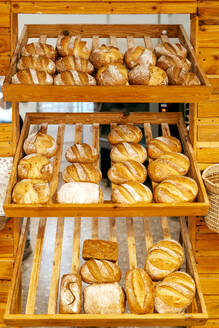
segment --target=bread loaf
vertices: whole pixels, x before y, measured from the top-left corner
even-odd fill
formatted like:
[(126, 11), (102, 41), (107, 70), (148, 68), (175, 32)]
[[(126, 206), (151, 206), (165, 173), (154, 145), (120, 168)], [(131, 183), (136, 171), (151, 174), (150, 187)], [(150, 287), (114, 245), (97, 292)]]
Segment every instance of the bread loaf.
[(114, 163), (108, 172), (108, 177), (111, 182), (117, 184), (123, 184), (129, 181), (135, 181), (141, 183), (143, 183), (146, 179), (147, 173), (146, 169), (144, 165), (136, 161), (130, 160), (131, 161), (126, 161), (122, 162)]
[(70, 71), (75, 70), (81, 72), (85, 72), (89, 74), (92, 74), (94, 71), (94, 67), (90, 61), (79, 57), (71, 56), (64, 56), (66, 57), (61, 57), (57, 60), (56, 61), (55, 65), (58, 72)]
[(147, 147), (148, 156), (153, 159), (155, 159), (159, 157), (161, 155), (168, 152), (180, 152), (183, 150), (182, 149), (180, 141), (176, 138), (171, 136), (160, 136), (151, 140)]
[(187, 49), (180, 43), (164, 42), (155, 47), (155, 52), (157, 56), (157, 57), (174, 55), (179, 56), (185, 58), (187, 57)]
[(93, 259), (91, 259), (87, 261), (81, 266), (80, 273), (83, 281), (90, 284), (91, 283), (109, 283), (116, 282), (120, 281), (121, 277), (121, 272), (117, 264), (110, 261)]
[(84, 289), (84, 310), (86, 314), (117, 314), (124, 313), (125, 309), (125, 296), (123, 290), (116, 281), (115, 283), (93, 284), (89, 286)]
[(80, 313), (81, 311), (82, 297), (81, 292), (82, 290), (81, 277), (79, 274), (75, 274), (71, 273), (72, 274), (66, 274), (62, 276), (61, 282), (60, 295), (59, 312), (62, 314), (73, 314)]
[(108, 135), (108, 139), (111, 144), (117, 144), (123, 142), (130, 142), (139, 143), (142, 138), (142, 133), (140, 128), (136, 126), (129, 124), (125, 125), (119, 125), (112, 129)]
[(96, 85), (96, 81), (94, 77), (89, 74), (85, 72), (79, 72), (75, 70), (70, 70), (72, 71), (68, 71), (62, 72), (58, 74), (54, 77), (54, 84), (57, 85), (70, 85), (81, 86)]
[(157, 186), (156, 187), (154, 191), (154, 198), (156, 202), (165, 203), (193, 202), (195, 199), (197, 195), (198, 191), (198, 187), (196, 182), (194, 179), (187, 177), (172, 177), (163, 181)]
[(36, 179), (24, 179), (20, 181), (14, 186), (14, 187), (12, 195), (13, 202), (17, 204), (42, 204), (47, 203), (49, 199), (50, 191), (48, 183), (44, 180)]
[(43, 71), (48, 73), (50, 74), (54, 74), (56, 69), (54, 61), (44, 55), (40, 55), (38, 56), (22, 56), (19, 60), (17, 64), (17, 66), (18, 70), (31, 69), (39, 71)]
[(57, 145), (55, 141), (51, 136), (38, 131), (38, 132), (31, 135), (27, 138), (25, 139), (23, 148), (26, 154), (30, 154), (37, 153), (39, 154), (44, 155), (49, 158), (53, 157), (55, 154), (57, 150)]
[(99, 47), (92, 50), (90, 57), (90, 60), (96, 69), (98, 69), (109, 64), (119, 63), (123, 64), (123, 55), (119, 50), (117, 47), (111, 46), (107, 46), (103, 44)]
[(140, 202), (148, 203), (152, 203), (153, 197), (151, 190), (146, 186), (140, 183), (131, 181), (124, 184), (118, 185), (112, 190), (112, 192), (111, 199), (113, 203), (132, 204)]
[(92, 164), (86, 163), (74, 163), (71, 165), (66, 167), (62, 173), (63, 180), (66, 182), (87, 182), (99, 184), (101, 180), (102, 176), (101, 171)]
[(72, 163), (92, 163), (97, 162), (98, 158), (99, 160), (99, 155), (96, 149), (88, 144), (84, 143), (80, 144), (78, 144), (77, 143), (72, 146), (68, 148), (65, 154), (66, 160)]
[(44, 43), (38, 42), (33, 42), (29, 44), (27, 44), (22, 48), (21, 52), (21, 56), (36, 56), (40, 55), (45, 56), (53, 60), (54, 60), (57, 54), (56, 51), (52, 45)]
[(154, 288), (152, 280), (149, 276), (143, 269), (139, 268), (140, 269), (135, 269), (129, 270), (126, 274), (125, 286), (127, 298), (129, 304), (130, 312), (133, 313), (140, 314), (153, 313), (154, 307)]
[(71, 204), (85, 204), (102, 203), (103, 201), (103, 195), (102, 191), (99, 186), (99, 185), (93, 183), (79, 182), (70, 182), (63, 185), (62, 185), (57, 194), (57, 201), (58, 203)]
[(142, 163), (146, 160), (147, 156), (147, 154), (146, 150), (142, 145), (134, 143), (128, 143), (124, 142), (116, 145), (112, 147), (110, 154), (110, 157), (113, 162), (121, 162), (129, 160), (134, 160), (139, 162)]
[(166, 72), (162, 69), (156, 66), (152, 65), (148, 66), (149, 65), (136, 65), (129, 73), (129, 80), (130, 84), (139, 85), (147, 85), (152, 86), (167, 85), (168, 83), (168, 78)]
[(89, 239), (84, 241), (83, 245), (82, 254), (83, 259), (87, 260), (88, 259), (93, 259), (106, 260), (116, 262), (118, 259), (118, 243), (116, 242), (101, 240), (95, 240)]
[(50, 181), (52, 177), (52, 174), (53, 170), (52, 165), (49, 159), (45, 156), (38, 154), (30, 154), (21, 159), (18, 165), (18, 176), (22, 179), (40, 179), (48, 181)]
[(184, 272), (174, 272), (166, 277), (165, 279), (156, 286), (155, 293), (155, 308), (158, 313), (183, 313), (186, 309), (192, 302), (195, 295), (195, 289), (196, 291), (195, 283), (192, 277), (188, 274)]
[(160, 182), (170, 177), (175, 176), (181, 176), (186, 175), (188, 171), (190, 166), (190, 162), (188, 157), (186, 155), (179, 153), (173, 152), (169, 152), (162, 155), (161, 155), (155, 160), (150, 163), (148, 167), (148, 173), (152, 181), (159, 182)]
[(192, 72), (185, 72), (183, 69), (183, 68), (174, 67), (170, 67), (166, 72), (168, 76), (169, 82), (170, 84), (175, 85), (183, 85), (188, 86), (195, 85), (199, 85), (201, 84), (199, 79), (198, 79), (197, 75)]
[(59, 35), (57, 39), (57, 42), (56, 47), (58, 52), (60, 56), (73, 56), (88, 60), (90, 55), (91, 50), (88, 47), (86, 42), (81, 40), (80, 37)]
[(128, 72), (124, 65), (123, 65), (119, 63), (113, 63), (115, 64), (111, 64), (101, 67), (98, 71), (96, 75), (97, 84), (99, 85), (106, 86), (111, 86), (128, 85)]
[(184, 259), (184, 252), (182, 247), (177, 241), (173, 240), (161, 240), (152, 246), (148, 251), (145, 264), (145, 269), (152, 279), (153, 280), (157, 281), (161, 280), (171, 273), (179, 269), (183, 263)]
[(129, 69), (131, 69), (140, 64), (141, 65), (156, 65), (156, 57), (153, 51), (142, 46), (138, 46), (130, 48), (126, 51), (124, 59), (126, 64)]
[(35, 69), (27, 69), (19, 71), (12, 76), (12, 84), (21, 84), (34, 85), (32, 84), (41, 85), (52, 85), (53, 83), (53, 77), (49, 74), (47, 72), (34, 70)]
[(192, 66), (190, 61), (186, 58), (181, 57), (173, 55), (169, 56), (162, 56), (158, 59), (157, 64), (157, 66), (166, 71), (168, 68), (172, 67), (176, 67), (181, 68), (186, 72), (190, 71)]

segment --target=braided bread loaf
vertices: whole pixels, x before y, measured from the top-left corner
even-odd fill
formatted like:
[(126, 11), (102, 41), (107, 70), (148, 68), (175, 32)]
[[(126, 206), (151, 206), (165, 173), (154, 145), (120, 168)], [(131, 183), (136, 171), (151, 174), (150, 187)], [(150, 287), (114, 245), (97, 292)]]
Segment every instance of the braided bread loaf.
[(81, 40), (80, 37), (59, 35), (57, 39), (57, 42), (56, 47), (60, 56), (73, 56), (82, 58), (88, 60), (91, 51), (88, 47), (86, 42)]
[(131, 69), (140, 64), (141, 65), (156, 65), (156, 57), (153, 51), (142, 46), (137, 46), (128, 49), (125, 54), (124, 60), (128, 68)]
[(157, 56), (157, 57), (174, 55), (179, 56), (185, 58), (187, 57), (187, 49), (180, 43), (164, 42), (155, 47), (155, 52)]
[(38, 56), (22, 56), (19, 60), (17, 64), (17, 66), (18, 70), (22, 70), (27, 69), (27, 68), (46, 72), (50, 74), (54, 74), (56, 69), (54, 61), (44, 55), (40, 55)]
[(128, 72), (124, 65), (123, 65), (119, 63), (113, 63), (115, 64), (110, 64), (106, 66), (101, 67), (98, 71), (96, 75), (96, 78), (98, 85), (109, 86), (128, 85)]
[(94, 67), (98, 69), (109, 64), (120, 63), (122, 64), (123, 62), (123, 55), (119, 50), (117, 47), (111, 46), (107, 46), (103, 44), (99, 47), (92, 50), (90, 57), (90, 60), (94, 66)]
[(56, 51), (52, 45), (44, 43), (38, 42), (33, 42), (29, 44), (27, 44), (22, 48), (21, 53), (22, 56), (31, 56), (40, 55), (45, 56), (53, 60), (54, 60), (57, 54)]
[(53, 77), (49, 74), (47, 72), (34, 70), (35, 69), (26, 69), (24, 70), (18, 71), (17, 73), (12, 76), (12, 83), (15, 84), (26, 84), (31, 85), (35, 84), (40, 85), (52, 85), (53, 83)]
[(64, 57), (60, 57), (56, 62), (56, 68), (58, 72), (61, 72), (75, 70), (81, 72), (85, 72), (89, 74), (92, 74), (94, 70), (94, 68), (92, 64), (89, 60), (78, 57), (72, 56), (66, 56)]
[(79, 86), (96, 85), (96, 81), (94, 77), (93, 77), (87, 73), (83, 72), (79, 72), (75, 70), (70, 70), (72, 71), (68, 71), (62, 72), (58, 74), (54, 77), (54, 84), (57, 85), (72, 85)]

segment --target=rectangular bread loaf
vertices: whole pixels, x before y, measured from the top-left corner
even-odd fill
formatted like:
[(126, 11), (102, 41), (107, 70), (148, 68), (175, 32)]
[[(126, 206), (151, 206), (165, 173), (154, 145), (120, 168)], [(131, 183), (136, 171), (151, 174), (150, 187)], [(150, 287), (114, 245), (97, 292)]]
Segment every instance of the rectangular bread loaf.
[(110, 241), (100, 240), (85, 240), (83, 245), (82, 256), (85, 259), (91, 259), (91, 258), (107, 260), (111, 261), (116, 262), (118, 258), (118, 243)]
[(81, 311), (81, 306), (82, 300), (81, 291), (82, 291), (81, 276), (78, 274), (64, 274), (61, 281), (60, 294), (60, 299), (59, 312), (62, 314), (80, 313)]

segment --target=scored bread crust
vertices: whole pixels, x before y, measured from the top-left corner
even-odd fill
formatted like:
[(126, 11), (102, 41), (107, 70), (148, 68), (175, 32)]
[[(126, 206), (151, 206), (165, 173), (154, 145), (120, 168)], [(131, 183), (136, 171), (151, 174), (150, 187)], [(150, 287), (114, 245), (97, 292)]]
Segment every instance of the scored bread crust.
[(93, 49), (89, 58), (92, 63), (96, 69), (98, 69), (109, 64), (119, 63), (122, 64), (123, 62), (123, 55), (119, 50), (117, 47), (112, 46), (108, 46), (103, 44), (100, 47)]
[(151, 50), (146, 48), (146, 47), (141, 46), (137, 46), (135, 47), (129, 48), (126, 52), (124, 58), (124, 60), (128, 68), (131, 69), (138, 65), (138, 64), (143, 65), (156, 65), (156, 57), (155, 53)]
[(79, 36), (69, 36), (59, 35), (57, 39), (56, 47), (60, 56), (69, 56), (69, 55), (82, 58), (88, 60), (90, 55), (91, 50), (87, 45), (86, 41), (82, 41)]
[(60, 295), (59, 308), (59, 312), (62, 314), (80, 313), (81, 311), (82, 299), (82, 288), (81, 277), (80, 275), (75, 273), (70, 273), (72, 274), (67, 274), (63, 275), (61, 280)]
[(128, 85), (128, 72), (126, 68), (123, 64), (117, 63), (113, 63), (115, 64), (109, 64), (98, 69), (96, 76), (96, 80), (98, 85), (107, 86), (111, 86)]
[(19, 161), (18, 168), (18, 176), (22, 179), (40, 179), (48, 181), (50, 181), (52, 177), (53, 170), (52, 165), (49, 159), (45, 156), (38, 154), (31, 154), (26, 156)]
[(121, 162), (129, 160), (134, 160), (138, 162), (142, 163), (146, 160), (147, 156), (147, 152), (145, 148), (142, 145), (134, 143), (129, 143), (125, 142), (113, 146), (110, 153), (110, 157), (113, 162)]
[(54, 61), (44, 55), (39, 55), (37, 56), (22, 56), (18, 61), (17, 66), (18, 70), (23, 70), (28, 68), (42, 71), (46, 72), (50, 74), (54, 74), (55, 73), (56, 67)]
[(108, 175), (109, 180), (113, 183), (117, 184), (121, 184), (125, 183), (129, 181), (133, 181), (137, 182), (142, 183), (146, 180), (147, 175), (147, 171), (144, 165), (136, 161), (130, 160), (128, 161), (114, 163), (107, 173)]
[(130, 142), (139, 143), (142, 138), (142, 133), (140, 128), (136, 126), (129, 124), (125, 125), (119, 125), (112, 129), (108, 135), (108, 139), (111, 145), (112, 144), (117, 144), (123, 142)]
[(155, 47), (155, 52), (158, 57), (165, 56), (174, 55), (179, 56), (185, 58), (187, 57), (187, 49), (180, 43), (164, 42)]
[(12, 198), (14, 203), (19, 204), (43, 204), (48, 202), (50, 194), (50, 191), (48, 183), (44, 180), (36, 179), (24, 179), (20, 181), (14, 186), (14, 188), (12, 194)]
[(48, 73), (45, 71), (40, 71), (30, 68), (29, 68), (19, 71), (12, 76), (12, 84), (21, 84), (34, 85), (32, 84), (41, 85), (52, 85), (53, 83), (53, 76)]
[(95, 258), (101, 260), (107, 260), (115, 262), (118, 260), (118, 243), (116, 242), (101, 240), (93, 240), (89, 239), (84, 241), (83, 246), (82, 252), (82, 256), (84, 260)]
[(87, 182), (99, 184), (101, 180), (102, 176), (102, 174), (100, 170), (92, 164), (88, 163), (72, 163), (72, 165), (66, 167), (62, 173), (63, 180), (66, 182)]
[(131, 181), (124, 184), (118, 185), (112, 190), (111, 199), (113, 203), (132, 204), (140, 202), (148, 203), (152, 203), (153, 197), (151, 190), (146, 186), (140, 183)]
[(53, 157), (55, 154), (57, 150), (57, 145), (55, 141), (51, 136), (38, 131), (37, 133), (31, 135), (27, 138), (25, 139), (23, 148), (26, 154), (30, 154), (37, 153), (39, 154), (44, 155), (49, 158)]
[(56, 66), (57, 71), (60, 72), (75, 70), (81, 72), (85, 72), (89, 74), (92, 74), (94, 71), (94, 67), (90, 61), (79, 57), (71, 56), (64, 56), (66, 57), (61, 57), (58, 59), (57, 59), (55, 64)]
[(181, 68), (186, 72), (190, 71), (192, 67), (192, 65), (190, 61), (186, 58), (180, 57), (175, 55), (172, 55), (168, 56), (161, 56), (158, 60), (156, 65), (165, 71), (169, 68), (172, 67), (177, 67)]
[(170, 136), (162, 136), (155, 138), (151, 139), (151, 140), (147, 146), (147, 148), (148, 156), (153, 159), (155, 159), (159, 157), (161, 155), (168, 152), (176, 152), (180, 153), (182, 151), (182, 147), (180, 142), (177, 138)]
[(96, 162), (99, 158), (99, 155), (96, 149), (88, 144), (84, 143), (80, 144), (77, 143), (67, 149), (65, 154), (66, 160), (72, 163), (92, 163)]
[(90, 85), (91, 86), (96, 85), (96, 81), (94, 77), (87, 73), (74, 70), (69, 70), (71, 71), (64, 71), (57, 74), (54, 78), (54, 84), (57, 85), (69, 85), (82, 86), (86, 86)]
[(169, 82), (170, 84), (175, 85), (183, 85), (188, 86), (195, 85), (199, 85), (201, 84), (199, 79), (195, 73), (191, 72), (185, 72), (183, 68), (175, 67), (170, 67), (166, 72), (168, 76)]
[(130, 84), (137, 85), (147, 85), (152, 86), (167, 85), (168, 83), (168, 79), (167, 75), (165, 71), (159, 67), (153, 65), (147, 66), (149, 65), (138, 65), (129, 71), (129, 80)]
[(57, 53), (53, 46), (49, 44), (38, 42), (33, 42), (28, 44), (27, 44), (22, 48), (21, 53), (22, 56), (30, 56), (42, 55), (54, 60), (57, 54)]

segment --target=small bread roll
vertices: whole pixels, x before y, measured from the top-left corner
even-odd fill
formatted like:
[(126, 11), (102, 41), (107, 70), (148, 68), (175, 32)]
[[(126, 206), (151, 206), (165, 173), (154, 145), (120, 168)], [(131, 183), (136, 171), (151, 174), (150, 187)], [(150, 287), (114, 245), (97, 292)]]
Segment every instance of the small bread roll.
[(69, 36), (59, 35), (57, 39), (57, 42), (56, 47), (60, 56), (73, 56), (88, 60), (90, 55), (91, 50), (87, 45), (86, 41), (82, 41), (79, 36)]
[(72, 71), (65, 71), (58, 74), (54, 77), (54, 85), (67, 85), (82, 86), (86, 86), (90, 85), (91, 86), (96, 85), (96, 81), (94, 77), (89, 74), (85, 72), (79, 72), (75, 70), (70, 70)]
[(26, 139), (25, 139), (23, 148), (26, 154), (30, 154), (35, 153), (39, 154), (44, 155), (49, 158), (53, 157), (55, 154), (57, 150), (57, 145), (55, 141), (51, 136), (38, 131), (38, 132), (30, 136)]
[(43, 204), (48, 202), (50, 194), (50, 191), (48, 183), (44, 180), (36, 179), (23, 179), (16, 184), (13, 190), (12, 197), (14, 203), (19, 204)]
[(68, 148), (65, 154), (66, 160), (72, 163), (76, 163), (74, 162), (81, 163), (92, 163), (97, 162), (98, 158), (99, 160), (99, 155), (96, 149), (88, 144), (84, 143), (80, 144), (77, 143), (72, 146)]
[(155, 47), (155, 52), (157, 56), (157, 57), (174, 55), (179, 56), (185, 58), (187, 57), (187, 49), (180, 43), (164, 42)]
[(52, 85), (53, 83), (53, 76), (44, 71), (39, 71), (34, 69), (28, 68), (20, 71), (19, 71), (12, 76), (12, 84), (17, 84), (34, 85)]
[(184, 272), (174, 272), (166, 277), (163, 281), (158, 284), (155, 289), (155, 308), (156, 312), (161, 313), (183, 313), (186, 309), (192, 302), (195, 295), (196, 288), (195, 283), (192, 277), (188, 274)]
[(166, 72), (168, 76), (169, 82), (169, 84), (176, 85), (182, 85), (186, 86), (199, 85), (201, 84), (199, 79), (198, 79), (197, 75), (192, 72), (185, 72), (183, 68), (174, 67), (170, 67)]
[(101, 180), (102, 176), (102, 174), (100, 170), (92, 164), (86, 163), (74, 163), (71, 165), (66, 167), (62, 173), (63, 180), (66, 182), (87, 182), (99, 184)]
[(90, 284), (95, 283), (109, 283), (116, 282), (120, 281), (121, 277), (121, 272), (119, 268), (118, 264), (114, 263), (110, 261), (104, 260), (91, 259), (87, 261), (81, 266), (80, 273), (83, 281)]
[(90, 61), (79, 57), (71, 56), (64, 56), (66, 57), (61, 57), (56, 61), (55, 65), (58, 72), (70, 71), (74, 70), (80, 72), (85, 72), (89, 74), (92, 74), (94, 71), (94, 67)]
[(60, 297), (59, 310), (60, 314), (77, 314), (81, 312), (82, 296), (81, 294), (82, 290), (81, 276), (79, 274), (75, 274), (71, 273), (72, 274), (66, 274), (62, 276), (61, 282), (60, 293)]
[(112, 192), (111, 199), (113, 203), (132, 204), (140, 202), (148, 203), (152, 203), (153, 197), (151, 190), (146, 186), (140, 183), (131, 181), (124, 184), (118, 185), (112, 190)]
[(108, 139), (111, 145), (112, 144), (117, 144), (123, 142), (132, 142), (137, 143), (141, 141), (142, 137), (142, 133), (140, 128), (136, 126), (129, 124), (125, 125), (119, 125), (112, 129), (108, 135)]
[(89, 58), (92, 63), (96, 69), (98, 69), (109, 64), (119, 63), (123, 64), (123, 55), (119, 50), (117, 47), (111, 46), (107, 46), (103, 44), (100, 47), (93, 49)]
[(186, 175), (188, 171), (190, 166), (190, 162), (188, 157), (186, 155), (179, 153), (173, 152), (169, 152), (159, 156), (156, 160), (151, 162), (148, 167), (148, 173), (152, 181), (159, 182), (160, 182), (170, 177), (175, 176), (182, 176)]
[(92, 259), (107, 260), (115, 262), (118, 260), (118, 244), (119, 243), (110, 241), (102, 240), (86, 239), (83, 244), (82, 255), (83, 259), (87, 260), (88, 259)]
[(143, 65), (156, 65), (156, 56), (153, 51), (142, 46), (137, 46), (128, 49), (125, 54), (124, 60), (128, 68), (131, 69), (138, 65), (138, 64)]
[(184, 252), (182, 247), (177, 241), (173, 240), (161, 240), (152, 246), (148, 251), (145, 264), (145, 269), (153, 280), (157, 281), (161, 280), (169, 274), (179, 269), (183, 263), (184, 259)]
[(146, 180), (147, 174), (147, 172), (145, 166), (137, 161), (130, 160), (128, 161), (114, 163), (108, 172), (108, 177), (111, 182), (115, 184), (121, 184), (125, 183), (129, 181), (133, 181), (137, 182), (142, 183)]
[(139, 85), (147, 85), (152, 86), (167, 85), (168, 83), (168, 78), (166, 72), (162, 69), (156, 66), (152, 65), (148, 66), (149, 65), (136, 65), (129, 73), (129, 80), (130, 84)]
[(141, 268), (137, 269), (138, 268), (130, 270), (126, 273), (125, 288), (130, 310), (132, 314), (133, 313), (140, 314), (153, 313), (154, 307), (154, 286), (152, 281), (148, 274)]
[(42, 55), (40, 56), (45, 56), (53, 60), (54, 60), (57, 54), (56, 51), (52, 45), (44, 43), (38, 42), (34, 42), (27, 44), (22, 48), (21, 53), (22, 56), (37, 56)]
[(55, 62), (46, 56), (38, 55), (40, 56), (22, 56), (18, 61), (17, 66), (18, 70), (22, 70), (27, 69), (27, 68), (46, 72), (50, 74), (54, 74), (56, 69)]
[(179, 154), (182, 150), (181, 144), (179, 140), (177, 138), (170, 136), (161, 136), (151, 140), (147, 147), (148, 156), (153, 159), (155, 159), (159, 157), (161, 155), (168, 152), (179, 152)]
[(119, 63), (113, 63), (115, 64), (111, 64), (101, 67), (98, 71), (96, 75), (97, 84), (99, 85), (106, 86), (113, 86), (128, 85), (128, 72), (124, 65), (123, 65)]
[(181, 57), (173, 55), (169, 56), (161, 56), (158, 60), (156, 65), (165, 71), (169, 68), (172, 67), (176, 67), (181, 68), (186, 72), (190, 71), (192, 67), (192, 65), (190, 61), (186, 58)]
[(134, 143), (128, 143), (124, 142), (116, 145), (112, 147), (110, 154), (110, 157), (113, 162), (121, 162), (129, 160), (134, 160), (139, 162), (142, 163), (146, 160), (147, 156), (147, 154), (146, 150), (142, 145)]
[(50, 181), (52, 177), (53, 168), (51, 163), (49, 159), (45, 156), (38, 154), (30, 154), (21, 159), (18, 165), (18, 176), (22, 179), (40, 179), (48, 181)]
[(193, 202), (194, 201), (196, 197), (198, 192), (198, 188), (197, 184), (195, 180), (191, 178), (182, 176), (184, 177), (172, 177), (167, 179), (163, 181), (157, 186), (156, 187), (154, 191), (154, 198), (156, 202), (165, 203)]

